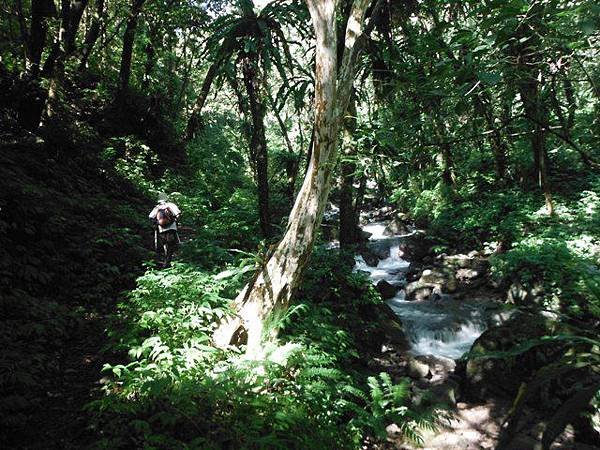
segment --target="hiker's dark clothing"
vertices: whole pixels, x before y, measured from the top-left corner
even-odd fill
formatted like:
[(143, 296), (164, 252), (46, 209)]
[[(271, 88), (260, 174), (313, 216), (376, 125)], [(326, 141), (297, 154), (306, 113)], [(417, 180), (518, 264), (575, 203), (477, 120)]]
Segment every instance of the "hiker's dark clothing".
[(170, 265), (172, 258), (173, 254), (176, 250), (178, 246), (179, 242), (177, 231), (173, 230), (169, 230), (158, 233), (158, 247), (161, 249), (157, 249), (157, 257), (160, 258), (162, 253), (164, 265), (166, 266)]
[(159, 232), (163, 232), (169, 230), (177, 230), (177, 218), (180, 214), (180, 209), (174, 203), (161, 201), (160, 203), (156, 205), (154, 209), (149, 213), (149, 218), (155, 222), (156, 222), (157, 216), (161, 210), (168, 209), (176, 219), (169, 225), (165, 226), (158, 225)]
[[(180, 214), (179, 208), (174, 203), (161, 201), (150, 213), (149, 217), (153, 222), (155, 226), (155, 248), (157, 256), (157, 260), (162, 263), (165, 267), (169, 266), (173, 255), (180, 241), (177, 231), (177, 219)], [(159, 217), (164, 217), (163, 212), (168, 212), (168, 216), (173, 218), (171, 223), (165, 224), (160, 223)]]

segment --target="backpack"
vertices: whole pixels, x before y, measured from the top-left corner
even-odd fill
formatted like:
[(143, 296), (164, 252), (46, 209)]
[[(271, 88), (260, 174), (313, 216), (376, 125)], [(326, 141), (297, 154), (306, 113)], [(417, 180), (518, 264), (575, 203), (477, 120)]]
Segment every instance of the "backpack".
[(175, 216), (169, 207), (165, 207), (158, 210), (156, 217), (157, 221), (160, 226), (165, 227), (170, 226), (175, 220)]

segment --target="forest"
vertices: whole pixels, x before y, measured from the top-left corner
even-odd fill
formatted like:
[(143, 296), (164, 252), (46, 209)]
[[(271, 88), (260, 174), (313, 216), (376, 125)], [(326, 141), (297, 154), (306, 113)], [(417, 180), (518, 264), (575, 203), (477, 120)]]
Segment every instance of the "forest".
[(585, 450), (600, 448), (600, 4), (585, 0), (0, 0), (0, 447), (8, 449), (412, 449)]

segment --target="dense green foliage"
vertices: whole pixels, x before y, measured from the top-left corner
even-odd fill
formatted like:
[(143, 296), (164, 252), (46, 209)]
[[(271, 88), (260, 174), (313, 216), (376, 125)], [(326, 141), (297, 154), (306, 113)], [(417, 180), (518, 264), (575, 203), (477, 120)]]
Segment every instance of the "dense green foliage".
[[(365, 362), (369, 335), (377, 336), (376, 316), (369, 315), (382, 301), (365, 279), (349, 270), (350, 250), (317, 250), (291, 308), (267, 317), (266, 359), (252, 362), (243, 356), (244, 345), (217, 350), (210, 341), (221, 318), (232, 313), (232, 301), (266, 259), (283, 230), (314, 148), (315, 45), (306, 4), (296, 0), (253, 1), (125, 0), (16, 0), (3, 3), (0, 31), (0, 291), (0, 338), (0, 427), (10, 446), (34, 447), (51, 438), (55, 447), (238, 448), (355, 448), (386, 436), (385, 426), (396, 422), (405, 435), (418, 440), (419, 427), (431, 425), (443, 414), (411, 405), (409, 382), (370, 371)], [(600, 261), (600, 8), (590, 0), (421, 0), (404, 2), (374, 1), (369, 8), (338, 165), (330, 201), (348, 213), (339, 216), (355, 230), (361, 213), (385, 205), (425, 231), (434, 254), (480, 251), (490, 257), (494, 293), (537, 316), (550, 316), (549, 337), (530, 341), (499, 356), (510, 358), (551, 342), (561, 346), (529, 381), (533, 397), (540, 381), (583, 369), (585, 395), (572, 401), (587, 407), (597, 390)], [(173, 267), (159, 272), (151, 258), (152, 232), (145, 215), (161, 192), (182, 207), (182, 244)], [(341, 40), (352, 2), (341, 0), (335, 32)], [(560, 408), (543, 444), (548, 447), (566, 423)], [(102, 390), (93, 384), (102, 376)]]
[[(265, 360), (257, 362), (240, 358), (239, 351), (221, 352), (208, 344), (217, 318), (227, 313), (225, 293), (231, 290), (231, 283), (239, 287), (239, 269), (211, 275), (185, 263), (177, 263), (171, 269), (160, 271), (151, 270), (138, 279), (138, 285), (121, 305), (113, 337), (116, 347), (128, 352), (132, 362), (126, 364), (106, 365), (104, 369), (114, 377), (104, 387), (107, 395), (88, 407), (97, 412), (96, 424), (107, 436), (97, 446), (110, 448), (125, 446), (168, 448), (187, 446), (199, 448), (356, 448), (366, 436), (385, 436), (385, 428), (392, 420), (400, 423), (407, 436), (419, 440), (418, 426), (430, 426), (436, 419), (426, 409), (418, 413), (409, 408), (407, 382), (394, 383), (386, 372), (374, 377), (360, 365), (359, 347), (348, 324), (362, 323), (360, 312), (365, 306), (380, 303), (379, 297), (358, 275), (338, 270), (333, 274), (316, 268), (308, 272), (303, 292), (311, 292), (317, 287), (327, 302), (302, 297), (299, 304), (283, 316), (271, 320), (269, 327), (283, 328), (279, 341), (269, 344)], [(339, 258), (329, 252), (316, 259), (330, 268), (341, 267)]]
[(0, 222), (3, 256), (0, 264), (2, 297), (0, 331), (4, 345), (1, 361), (0, 383), (4, 395), (0, 403), (0, 418), (3, 429), (21, 428), (39, 419), (36, 412), (61, 380), (65, 369), (72, 369), (73, 361), (68, 345), (79, 346), (100, 314), (110, 310), (114, 297), (119, 291), (130, 287), (142, 261), (150, 255), (140, 233), (144, 226), (137, 211), (147, 200), (108, 165), (99, 171), (91, 168), (102, 164), (93, 154), (67, 158), (36, 144), (6, 146), (1, 154), (0, 172), (3, 182), (2, 216)]

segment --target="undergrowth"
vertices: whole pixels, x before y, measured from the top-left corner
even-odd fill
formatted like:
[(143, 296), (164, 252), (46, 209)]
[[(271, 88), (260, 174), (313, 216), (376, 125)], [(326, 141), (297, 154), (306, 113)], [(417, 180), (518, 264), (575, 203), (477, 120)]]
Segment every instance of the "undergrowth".
[[(252, 449), (304, 449), (359, 448), (366, 436), (384, 438), (386, 425), (396, 422), (408, 438), (418, 441), (420, 427), (434, 426), (435, 416), (431, 410), (417, 410), (411, 405), (407, 380), (393, 380), (386, 374), (370, 374), (360, 363), (360, 349), (348, 324), (364, 325), (359, 310), (382, 301), (364, 278), (345, 269), (338, 254), (318, 252), (307, 274), (298, 304), (285, 314), (270, 322), (270, 326), (280, 328), (279, 339), (265, 344), (265, 360), (251, 361), (243, 357), (243, 348), (227, 351), (215, 350), (208, 341), (219, 318), (228, 313), (228, 296), (237, 291), (244, 280), (244, 266), (230, 265), (227, 270), (215, 275), (182, 261), (163, 271), (150, 270), (138, 279), (138, 285), (121, 304), (112, 329), (115, 345), (128, 352), (129, 363), (104, 366), (108, 377), (102, 398), (88, 406), (96, 415), (94, 425), (103, 438), (96, 443), (97, 448), (133, 447), (153, 448)], [(313, 292), (318, 286), (323, 295), (312, 298), (302, 294)], [(325, 274), (319, 261), (337, 268)]]
[[(0, 244), (3, 254), (0, 260), (0, 288), (2, 292), (0, 306), (0, 339), (3, 343), (0, 359), (0, 424), (3, 443), (25, 445), (39, 418), (42, 405), (48, 405), (64, 380), (65, 370), (74, 370), (70, 362), (78, 351), (91, 351), (84, 345), (94, 346), (100, 337), (87, 335), (91, 323), (112, 307), (114, 295), (131, 286), (141, 262), (150, 255), (140, 233), (145, 223), (138, 211), (145, 209), (145, 197), (108, 167), (104, 167), (92, 152), (86, 154), (65, 152), (42, 144), (30, 144), (4, 145), (0, 154), (0, 177), (3, 182), (3, 197), (0, 201)], [(54, 414), (46, 409), (43, 414)]]
[(565, 189), (554, 197), (555, 214), (549, 217), (544, 209), (540, 194), (514, 189), (495, 190), (487, 193), (471, 192), (468, 185), (451, 197), (445, 198), (435, 190), (423, 192), (407, 203), (405, 191), (397, 190), (395, 199), (399, 202), (404, 202), (412, 217), (418, 222), (427, 227), (429, 238), (433, 243), (433, 250), (438, 252), (482, 250), (494, 255), (491, 259), (493, 274), (499, 283), (521, 286), (524, 292), (522, 306), (533, 306), (534, 301), (538, 306), (581, 318), (590, 318), (589, 306), (593, 299), (586, 280), (599, 279), (598, 262), (600, 254), (600, 182), (596, 176), (590, 176), (573, 186), (565, 185)]

